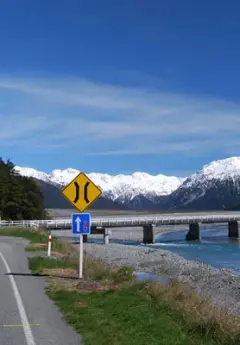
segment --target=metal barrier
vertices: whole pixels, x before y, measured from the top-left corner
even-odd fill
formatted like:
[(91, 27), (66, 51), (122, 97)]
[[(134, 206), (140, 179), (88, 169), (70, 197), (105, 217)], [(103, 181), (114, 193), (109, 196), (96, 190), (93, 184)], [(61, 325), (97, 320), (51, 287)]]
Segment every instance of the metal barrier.
[[(240, 221), (240, 213), (237, 215), (230, 215), (232, 214), (224, 215), (219, 214), (205, 215), (172, 215), (164, 216), (166, 215), (158, 216), (154, 215), (148, 216), (122, 216), (110, 217), (106, 216), (100, 217), (92, 217), (92, 226), (101, 227), (128, 227), (150, 225), (175, 225), (197, 223), (220, 223), (234, 221)], [(71, 229), (71, 219), (56, 219), (54, 220), (28, 220), (8, 221), (0, 220), (0, 227), (24, 227), (37, 228), (42, 227), (52, 229)]]

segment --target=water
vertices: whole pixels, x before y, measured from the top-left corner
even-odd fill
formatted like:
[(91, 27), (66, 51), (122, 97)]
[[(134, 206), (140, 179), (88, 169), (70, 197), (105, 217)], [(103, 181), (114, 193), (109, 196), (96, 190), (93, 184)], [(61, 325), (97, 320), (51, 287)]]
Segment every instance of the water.
[(159, 276), (150, 273), (140, 272), (134, 272), (134, 276), (135, 275), (138, 282), (150, 281), (157, 281), (164, 285), (170, 283), (171, 280), (170, 279), (167, 275), (162, 275), (164, 274), (158, 275)]
[[(210, 225), (200, 225), (201, 233), (201, 243), (186, 242), (185, 237), (188, 231), (188, 227), (183, 227), (183, 231), (169, 232), (161, 235), (156, 239), (156, 243), (152, 245), (156, 248), (165, 249), (178, 254), (188, 260), (192, 260), (202, 262), (218, 268), (225, 268), (232, 269), (240, 273), (240, 240), (233, 240), (228, 238), (228, 230), (227, 228), (228, 224), (214, 224)], [(120, 240), (111, 240), (112, 243), (139, 245), (139, 241), (125, 241), (118, 239)], [(97, 239), (92, 240), (98, 243), (102, 243), (102, 238)], [(138, 279), (142, 279), (140, 274)], [(146, 275), (145, 278), (149, 279)], [(78, 238), (76, 242), (79, 242)]]
[(240, 240), (232, 240), (228, 238), (228, 234), (227, 225), (225, 224), (215, 225), (217, 224), (201, 227), (201, 243), (186, 242), (185, 237), (188, 230), (175, 232), (166, 233), (159, 236), (156, 240), (156, 243), (152, 246), (159, 248), (168, 250), (178, 254), (189, 260), (193, 260), (205, 263), (218, 268), (226, 268), (235, 270), (240, 273)]

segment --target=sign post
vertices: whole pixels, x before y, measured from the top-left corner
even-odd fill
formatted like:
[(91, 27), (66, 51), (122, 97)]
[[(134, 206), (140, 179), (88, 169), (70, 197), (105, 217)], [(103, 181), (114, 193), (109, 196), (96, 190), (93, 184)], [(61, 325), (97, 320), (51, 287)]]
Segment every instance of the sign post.
[[(62, 195), (69, 201), (71, 205), (75, 207), (79, 212), (83, 212), (89, 207), (100, 197), (102, 193), (100, 189), (82, 172), (74, 178), (62, 191)], [(83, 235), (91, 234), (91, 215), (88, 213), (73, 213), (72, 216), (72, 235), (79, 235), (80, 239), (79, 256), (79, 278), (81, 279), (83, 276)]]
[(80, 235), (80, 241), (79, 256), (79, 278), (80, 280), (83, 276), (83, 235)]
[(91, 215), (88, 213), (74, 213), (76, 214), (72, 214), (72, 234), (75, 235), (79, 235), (80, 237), (79, 257), (79, 278), (81, 279), (83, 276), (83, 235), (90, 234), (91, 232)]

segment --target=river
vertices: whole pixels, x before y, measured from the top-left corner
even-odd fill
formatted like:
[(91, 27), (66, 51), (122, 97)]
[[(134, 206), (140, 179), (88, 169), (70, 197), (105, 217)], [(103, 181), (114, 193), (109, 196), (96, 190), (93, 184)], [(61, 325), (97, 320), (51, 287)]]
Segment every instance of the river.
[(186, 242), (185, 237), (188, 230), (182, 231), (165, 233), (161, 235), (156, 239), (156, 243), (152, 246), (171, 251), (180, 255), (189, 260), (193, 260), (205, 263), (218, 268), (226, 268), (235, 270), (240, 272), (240, 240), (232, 240), (228, 238), (228, 232), (226, 223), (219, 225), (212, 225), (201, 228), (201, 239), (200, 243), (192, 243)]

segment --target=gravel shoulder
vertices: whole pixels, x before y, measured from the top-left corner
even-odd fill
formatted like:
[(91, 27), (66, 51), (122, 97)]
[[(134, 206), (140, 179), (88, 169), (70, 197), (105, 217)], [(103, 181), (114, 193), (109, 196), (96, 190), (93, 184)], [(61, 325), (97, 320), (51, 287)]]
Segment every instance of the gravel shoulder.
[[(95, 257), (100, 258), (108, 264), (120, 265), (130, 265), (134, 267), (136, 271), (150, 273), (157, 275), (166, 275), (171, 279), (187, 283), (194, 287), (197, 291), (205, 296), (210, 297), (213, 302), (221, 306), (225, 309), (235, 314), (240, 314), (240, 275), (233, 271), (228, 269), (217, 269), (205, 264), (194, 261), (189, 261), (178, 255), (165, 250), (142, 246), (125, 245), (111, 242), (108, 246), (101, 243), (90, 243), (84, 243), (84, 249), (86, 253)], [(142, 230), (133, 229), (124, 231), (115, 229), (112, 233), (111, 237), (114, 241), (118, 240), (125, 241), (142, 241)], [(172, 229), (172, 231), (183, 230), (183, 227)], [(170, 230), (166, 229), (163, 231), (159, 230), (158, 234)]]

